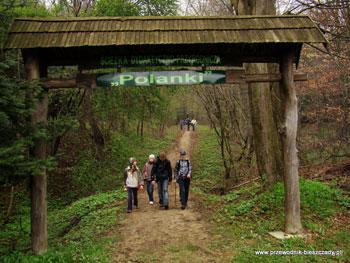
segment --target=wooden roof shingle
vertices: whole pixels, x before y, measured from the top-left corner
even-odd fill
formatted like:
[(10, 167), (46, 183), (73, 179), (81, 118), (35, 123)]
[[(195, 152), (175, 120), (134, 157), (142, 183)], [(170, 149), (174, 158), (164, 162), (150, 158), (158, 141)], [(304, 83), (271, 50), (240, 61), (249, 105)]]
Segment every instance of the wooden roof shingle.
[(9, 31), (8, 38), (4, 46), (5, 49), (18, 48), (24, 49), (33, 48), (77, 47), (88, 46), (154, 45), (171, 44), (208, 44), (225, 43), (229, 44), (252, 43), (258, 44), (273, 43), (323, 43), (327, 45), (327, 41), (315, 23), (307, 16), (300, 16), (292, 15), (290, 16), (219, 16), (197, 17), (95, 17), (73, 18), (16, 18)]

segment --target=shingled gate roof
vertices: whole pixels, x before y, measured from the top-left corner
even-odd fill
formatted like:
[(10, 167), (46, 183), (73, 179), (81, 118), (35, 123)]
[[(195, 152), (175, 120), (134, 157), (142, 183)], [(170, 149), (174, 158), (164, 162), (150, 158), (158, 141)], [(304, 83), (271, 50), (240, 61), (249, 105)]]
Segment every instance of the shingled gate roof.
[(15, 48), (27, 49), (32, 48), (89, 47), (104, 46), (153, 45), (174, 44), (178, 45), (189, 44), (218, 44), (223, 43), (228, 44), (251, 43), (259, 44), (268, 43), (323, 43), (327, 42), (317, 26), (308, 16), (210, 16), (208, 17), (98, 17), (76, 18), (19, 18), (15, 20), (9, 32), (8, 39), (4, 47), (8, 49)]

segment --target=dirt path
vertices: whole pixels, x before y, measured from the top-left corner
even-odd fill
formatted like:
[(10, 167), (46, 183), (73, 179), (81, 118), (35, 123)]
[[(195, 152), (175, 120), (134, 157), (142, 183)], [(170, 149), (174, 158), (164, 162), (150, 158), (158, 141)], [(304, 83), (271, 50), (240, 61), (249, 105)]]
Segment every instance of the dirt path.
[[(177, 201), (175, 206), (174, 191), (174, 185), (169, 185), (169, 211), (158, 207), (158, 199), (157, 188), (154, 189), (155, 205), (149, 205), (146, 191), (141, 192), (139, 198), (139, 210), (134, 209), (132, 213), (125, 216), (118, 233), (109, 233), (109, 237), (118, 236), (122, 235), (122, 241), (117, 243), (118, 247), (112, 257), (112, 262), (185, 262), (217, 262), (216, 258), (209, 246), (212, 240), (210, 235), (208, 222), (205, 221), (200, 213), (195, 208), (195, 204), (191, 199), (191, 191), (190, 194), (188, 208), (181, 211), (178, 193), (178, 185), (176, 185), (177, 195), (176, 197)], [(180, 150), (184, 150), (188, 152), (190, 157), (192, 149), (191, 145), (194, 145), (196, 134), (191, 131), (185, 131), (179, 139), (178, 144), (168, 151), (167, 156), (173, 167), (178, 159)]]

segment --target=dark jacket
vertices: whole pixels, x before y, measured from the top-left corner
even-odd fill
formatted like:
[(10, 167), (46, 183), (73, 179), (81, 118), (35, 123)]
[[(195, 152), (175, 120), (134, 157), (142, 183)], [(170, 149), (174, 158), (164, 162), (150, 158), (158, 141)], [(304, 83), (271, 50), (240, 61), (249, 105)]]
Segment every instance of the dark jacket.
[(165, 179), (168, 179), (170, 183), (172, 180), (172, 170), (170, 161), (167, 159), (166, 159), (163, 161), (160, 160), (158, 156), (157, 159), (153, 166), (151, 173), (152, 182), (153, 181), (157, 181)]

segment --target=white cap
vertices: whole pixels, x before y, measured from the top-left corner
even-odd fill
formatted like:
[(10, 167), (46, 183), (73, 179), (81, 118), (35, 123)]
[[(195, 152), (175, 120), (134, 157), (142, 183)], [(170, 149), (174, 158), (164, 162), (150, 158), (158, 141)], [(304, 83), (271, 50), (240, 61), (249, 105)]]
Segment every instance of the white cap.
[(149, 155), (149, 159), (155, 159), (155, 155), (154, 154), (150, 154), (152, 155)]

